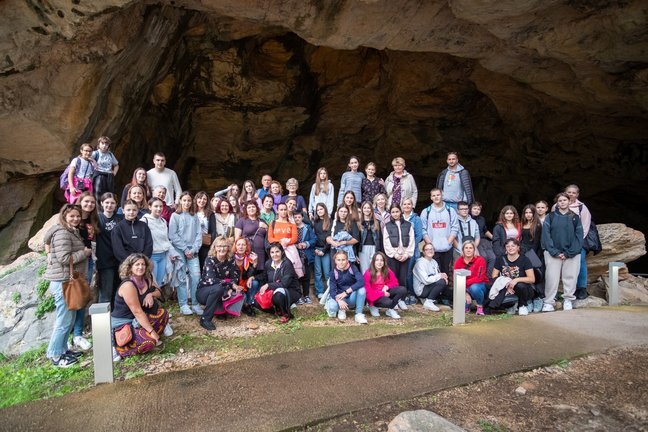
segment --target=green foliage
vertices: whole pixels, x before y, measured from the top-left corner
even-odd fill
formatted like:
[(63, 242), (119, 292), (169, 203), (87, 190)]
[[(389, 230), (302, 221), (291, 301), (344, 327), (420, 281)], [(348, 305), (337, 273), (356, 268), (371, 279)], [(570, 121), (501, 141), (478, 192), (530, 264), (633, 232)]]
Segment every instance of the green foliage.
[(42, 276), (45, 272), (48, 264), (44, 263), (37, 269), (37, 273), (39, 277), (43, 277)]
[(508, 430), (498, 425), (490, 422), (486, 420), (480, 419), (478, 422), (482, 432), (504, 432)]
[(53, 296), (48, 296), (43, 299), (39, 300), (36, 308), (35, 315), (38, 319), (42, 319), (47, 312), (55, 311), (55, 302)]
[(20, 302), (21, 298), (21, 293), (19, 292), (13, 292), (12, 295), (12, 301), (16, 304), (18, 304)]
[(562, 369), (566, 369), (570, 363), (569, 360), (565, 359), (558, 359), (554, 364), (558, 367)]
[(49, 283), (47, 280), (41, 279), (40, 279), (36, 285), (37, 297), (39, 300), (44, 298), (46, 294), (49, 287)]

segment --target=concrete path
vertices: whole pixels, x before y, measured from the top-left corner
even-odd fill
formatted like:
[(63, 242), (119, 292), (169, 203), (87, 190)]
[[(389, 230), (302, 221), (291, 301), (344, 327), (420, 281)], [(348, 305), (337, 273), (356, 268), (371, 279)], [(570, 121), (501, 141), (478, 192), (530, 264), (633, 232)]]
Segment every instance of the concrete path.
[(407, 398), (495, 376), (551, 363), (558, 360), (616, 347), (648, 344), (648, 307), (592, 309), (550, 313), (420, 332), (266, 357), (140, 378), (112, 385), (105, 385), (63, 397), (0, 410), (0, 430), (5, 431), (191, 431), (275, 431), (298, 426), (390, 401)]

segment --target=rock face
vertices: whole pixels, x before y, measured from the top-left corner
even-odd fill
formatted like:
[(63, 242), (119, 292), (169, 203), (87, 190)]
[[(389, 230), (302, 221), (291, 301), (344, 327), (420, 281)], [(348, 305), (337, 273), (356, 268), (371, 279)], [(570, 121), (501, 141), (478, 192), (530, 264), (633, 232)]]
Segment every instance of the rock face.
[(387, 176), (392, 157), (403, 155), (423, 192), (432, 186), (449, 150), (458, 150), (473, 176), (477, 198), (486, 204), (486, 215), (494, 215), (505, 204), (547, 199), (568, 183), (578, 182), (597, 222), (619, 221), (618, 206), (625, 224), (648, 230), (641, 204), (648, 199), (648, 190), (632, 186), (646, 183), (645, 163), (648, 140), (648, 37), (646, 31), (648, 4), (640, 0), (618, 2), (417, 0), (399, 1), (164, 0), (155, 4), (121, 0), (24, 2), (8, 0), (0, 3), (0, 193), (0, 198), (19, 191), (0, 212), (0, 263), (14, 258), (57, 206), (53, 196), (57, 176), (82, 144), (104, 134), (113, 137), (113, 150), (121, 162), (117, 185), (123, 185), (137, 166), (150, 167), (153, 152), (162, 150), (187, 189), (214, 189), (268, 172), (281, 179), (297, 177), (306, 195), (318, 166), (326, 166), (337, 181), (351, 153), (378, 163), (380, 176)]
[[(638, 277), (628, 274), (626, 268), (626, 272), (620, 272), (619, 289), (619, 300), (620, 304), (648, 304), (648, 281), (646, 278)], [(603, 298), (607, 298), (607, 292), (609, 284), (609, 280), (607, 276), (605, 277), (600, 277), (598, 281), (588, 287), (589, 293), (594, 296)]]
[(587, 258), (588, 274), (588, 278), (590, 282), (596, 281), (601, 276), (608, 272), (610, 262), (618, 262), (629, 263), (641, 257), (646, 254), (646, 244), (644, 234), (638, 231), (618, 223), (604, 224), (597, 226), (603, 249), (598, 255), (588, 254)]

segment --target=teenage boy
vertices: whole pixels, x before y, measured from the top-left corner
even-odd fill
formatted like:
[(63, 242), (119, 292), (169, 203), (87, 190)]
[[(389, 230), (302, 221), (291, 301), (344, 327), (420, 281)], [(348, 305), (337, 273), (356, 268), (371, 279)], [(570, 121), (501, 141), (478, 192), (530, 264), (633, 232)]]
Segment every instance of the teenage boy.
[(451, 270), (453, 266), (453, 245), (458, 233), (459, 228), (456, 211), (452, 208), (446, 205), (443, 200), (443, 192), (437, 188), (433, 188), (430, 193), (432, 203), (420, 213), (423, 227), (423, 238), (426, 244), (433, 244), (435, 252), (434, 258), (437, 262), (442, 273), (452, 274)]
[(172, 170), (165, 167), (166, 159), (164, 153), (159, 152), (154, 155), (153, 162), (154, 166), (155, 167), (147, 171), (147, 181), (150, 187), (163, 186), (166, 188), (166, 196), (165, 201), (170, 207), (174, 208), (177, 203), (176, 199), (182, 193), (182, 189), (176, 173)]
[(470, 240), (474, 241), (477, 250), (481, 240), (480, 236), (479, 227), (476, 221), (473, 220), (469, 212), (469, 207), (468, 203), (464, 201), (457, 202), (458, 224), (458, 229), (457, 236), (454, 242), (454, 259), (456, 260), (460, 255), (462, 246), (464, 241)]
[(109, 148), (111, 144), (110, 138), (106, 136), (102, 136), (97, 139), (97, 150), (93, 151), (91, 156), (95, 163), (95, 168), (93, 174), (93, 188), (97, 204), (101, 202), (100, 198), (104, 193), (109, 192), (114, 193), (114, 178), (118, 171), (119, 167), (118, 161)]

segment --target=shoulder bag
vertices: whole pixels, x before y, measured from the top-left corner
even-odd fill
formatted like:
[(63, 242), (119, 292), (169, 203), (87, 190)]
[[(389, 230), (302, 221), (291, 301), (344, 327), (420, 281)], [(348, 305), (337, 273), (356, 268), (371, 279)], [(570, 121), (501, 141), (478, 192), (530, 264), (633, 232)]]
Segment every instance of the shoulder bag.
[(86, 280), (80, 276), (79, 272), (74, 271), (72, 257), (70, 257), (70, 278), (68, 281), (64, 282), (62, 287), (64, 299), (68, 310), (78, 310), (83, 308), (91, 301), (91, 293), (90, 288)]

